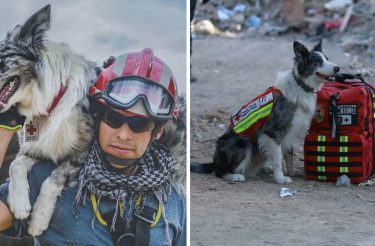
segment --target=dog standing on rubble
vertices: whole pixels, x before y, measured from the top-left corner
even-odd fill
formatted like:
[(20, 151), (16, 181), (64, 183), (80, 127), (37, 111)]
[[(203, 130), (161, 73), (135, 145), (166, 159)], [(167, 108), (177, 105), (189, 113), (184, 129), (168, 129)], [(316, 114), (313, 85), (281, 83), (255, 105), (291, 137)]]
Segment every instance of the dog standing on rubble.
[[(291, 178), (284, 175), (282, 168), (282, 159), (284, 154), (288, 175), (293, 173), (292, 156), (293, 148), (301, 144), (310, 126), (311, 120), (315, 113), (317, 97), (316, 92), (324, 82), (328, 82), (340, 70), (338, 66), (328, 61), (327, 57), (322, 52), (322, 41), (310, 51), (302, 44), (296, 41), (293, 44), (295, 56), (293, 69), (279, 75), (274, 86), (260, 98), (245, 105), (231, 118), (232, 125), (228, 131), (218, 139), (213, 161), (215, 172), (218, 177), (224, 177), (231, 181), (244, 181), (246, 176), (254, 176), (262, 165), (272, 167), (275, 181), (280, 184), (292, 182)], [(264, 118), (264, 123), (248, 136), (246, 127), (252, 124), (255, 119), (263, 117), (262, 115), (266, 114), (269, 109), (268, 118)], [(266, 104), (270, 107), (259, 110), (261, 106)]]
[(27, 173), (37, 160), (50, 159), (59, 165), (52, 174), (43, 184), (36, 202), (33, 207), (31, 217), (29, 221), (29, 234), (34, 236), (39, 235), (47, 228), (53, 212), (56, 201), (66, 183), (80, 170), (79, 163), (83, 163), (88, 152), (88, 146), (92, 138), (92, 119), (89, 113), (89, 102), (87, 94), (90, 85), (96, 78), (95, 65), (72, 52), (68, 46), (46, 40), (45, 35), (50, 26), (50, 5), (47, 5), (27, 20), (23, 26), (17, 25), (13, 31), (9, 32), (5, 38), (0, 44), (0, 111), (4, 112), (12, 106), (16, 105), (20, 114), (26, 116), (26, 123), (20, 135), (20, 151), (10, 167), (10, 178), (8, 202), (12, 212), (17, 219), (24, 219), (28, 217), (31, 211)]

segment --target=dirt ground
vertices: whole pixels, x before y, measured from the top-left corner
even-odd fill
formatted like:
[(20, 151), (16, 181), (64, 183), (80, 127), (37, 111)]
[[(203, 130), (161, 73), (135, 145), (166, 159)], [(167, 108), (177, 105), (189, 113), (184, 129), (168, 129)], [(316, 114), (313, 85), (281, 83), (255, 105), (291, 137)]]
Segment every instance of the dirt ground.
[[(375, 245), (375, 186), (360, 187), (356, 184), (349, 187), (336, 187), (335, 184), (307, 180), (302, 177), (293, 177), (293, 183), (286, 185), (275, 184), (271, 176), (265, 175), (256, 179), (249, 179), (245, 182), (232, 184), (213, 175), (191, 173), (191, 245), (341, 245)], [(293, 37), (265, 37), (253, 39), (230, 39), (219, 37), (207, 37), (193, 41), (192, 72), (199, 78), (198, 82), (191, 84), (191, 161), (211, 162), (216, 138), (224, 132), (228, 124), (228, 116), (246, 102), (270, 86), (276, 78), (277, 72), (291, 68), (293, 55), (292, 43)], [(342, 67), (342, 71), (348, 72), (349, 56), (345, 55), (337, 45), (327, 41), (322, 46), (329, 59)], [(279, 194), (282, 186), (298, 191), (293, 197), (280, 198)], [(300, 155), (294, 156), (297, 167), (302, 171), (303, 166)], [(301, 40), (305, 44), (310, 48), (315, 44)]]

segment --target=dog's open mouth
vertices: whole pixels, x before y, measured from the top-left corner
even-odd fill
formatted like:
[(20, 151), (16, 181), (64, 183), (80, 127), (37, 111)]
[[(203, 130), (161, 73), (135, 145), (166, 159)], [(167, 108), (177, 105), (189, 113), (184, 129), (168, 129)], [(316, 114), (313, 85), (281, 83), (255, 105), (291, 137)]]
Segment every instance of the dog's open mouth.
[(19, 76), (14, 76), (10, 78), (9, 78), (7, 82), (1, 87), (0, 92), (0, 107), (8, 102), (9, 98), (16, 92), (20, 84), (20, 80)]
[(334, 79), (334, 75), (325, 75), (318, 72), (315, 73), (317, 77), (325, 81), (333, 81)]

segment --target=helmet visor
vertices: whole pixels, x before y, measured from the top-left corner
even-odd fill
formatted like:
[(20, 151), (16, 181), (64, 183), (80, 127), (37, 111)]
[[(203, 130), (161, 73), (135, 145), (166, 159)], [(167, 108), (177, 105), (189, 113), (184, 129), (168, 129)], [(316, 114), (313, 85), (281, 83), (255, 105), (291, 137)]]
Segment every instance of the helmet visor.
[(123, 77), (112, 80), (104, 92), (104, 99), (108, 99), (115, 102), (116, 106), (125, 109), (129, 108), (135, 104), (139, 100), (143, 100), (145, 106), (150, 115), (155, 117), (162, 116), (170, 116), (174, 106), (174, 101), (172, 97), (168, 91), (163, 87), (151, 81), (137, 77), (129, 77)]

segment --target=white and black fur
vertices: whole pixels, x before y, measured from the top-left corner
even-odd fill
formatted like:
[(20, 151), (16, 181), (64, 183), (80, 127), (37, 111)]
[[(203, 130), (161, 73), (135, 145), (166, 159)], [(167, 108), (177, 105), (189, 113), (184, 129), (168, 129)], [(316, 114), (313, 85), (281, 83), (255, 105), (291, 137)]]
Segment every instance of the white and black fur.
[(338, 66), (328, 61), (327, 57), (322, 52), (322, 43), (320, 42), (310, 51), (302, 44), (296, 41), (293, 43), (295, 56), (294, 69), (279, 74), (275, 85), (283, 94), (275, 94), (274, 105), (271, 113), (265, 124), (256, 132), (256, 141), (251, 141), (247, 138), (239, 136), (230, 129), (222, 136), (218, 139), (213, 161), (215, 172), (217, 176), (226, 178), (231, 181), (244, 181), (246, 176), (254, 176), (261, 166), (272, 167), (275, 181), (280, 184), (292, 182), (291, 178), (284, 175), (282, 167), (282, 159), (285, 157), (287, 173), (293, 175), (292, 154), (294, 149), (300, 147), (307, 132), (310, 126), (311, 120), (315, 113), (317, 96), (316, 92), (324, 82), (328, 82), (330, 77), (334, 76), (339, 70)]
[[(92, 127), (93, 129), (92, 119), (89, 113), (89, 103), (87, 95), (89, 87), (96, 77), (95, 65), (72, 52), (67, 45), (54, 43), (46, 39), (46, 32), (50, 26), (50, 5), (47, 5), (28, 19), (23, 26), (17, 25), (13, 31), (9, 32), (4, 40), (0, 44), (0, 91), (2, 95), (0, 99), (0, 111), (4, 112), (12, 106), (16, 105), (20, 114), (26, 116), (26, 123), (31, 121), (39, 125), (39, 138), (33, 142), (24, 142), (23, 131), (19, 133), (20, 145), (20, 151), (10, 167), (10, 180), (8, 201), (11, 211), (17, 219), (25, 219), (30, 216), (31, 208), (29, 198), (29, 185), (27, 179), (27, 173), (38, 160), (47, 159), (54, 161), (58, 165), (51, 175), (43, 184), (36, 202), (33, 207), (29, 223), (29, 234), (34, 236), (39, 235), (47, 228), (54, 210), (55, 203), (63, 188), (70, 178), (75, 175), (80, 168), (78, 163), (83, 163), (87, 154), (88, 146), (93, 136)], [(48, 110), (62, 86), (66, 87), (65, 92), (55, 108), (50, 113)]]

